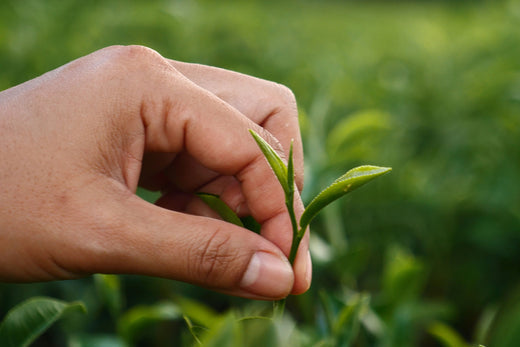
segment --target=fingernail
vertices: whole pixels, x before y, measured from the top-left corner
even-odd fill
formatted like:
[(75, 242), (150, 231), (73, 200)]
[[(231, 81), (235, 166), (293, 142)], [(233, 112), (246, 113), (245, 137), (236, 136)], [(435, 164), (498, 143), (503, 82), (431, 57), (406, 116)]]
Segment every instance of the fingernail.
[(256, 295), (273, 298), (281, 298), (287, 296), (292, 289), (294, 278), (292, 268), (287, 260), (273, 254), (265, 252), (257, 252), (252, 256), (246, 271), (243, 276), (240, 285), (243, 289)]
[(305, 277), (308, 285), (307, 290), (310, 286), (312, 281), (312, 261), (310, 251), (308, 251), (307, 254), (307, 260)]

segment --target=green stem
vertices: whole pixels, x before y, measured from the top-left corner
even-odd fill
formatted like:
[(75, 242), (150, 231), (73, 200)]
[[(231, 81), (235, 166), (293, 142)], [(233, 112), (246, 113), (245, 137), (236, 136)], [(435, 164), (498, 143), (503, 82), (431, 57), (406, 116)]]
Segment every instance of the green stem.
[(284, 299), (278, 300), (274, 302), (273, 303), (273, 319), (277, 320), (278, 319), (282, 318), (283, 316), (286, 301), (285, 297)]
[(290, 216), (292, 227), (292, 235), (293, 233), (292, 241), (289, 258), (288, 258), (291, 265), (294, 265), (294, 262), (296, 254), (301, 238), (299, 237), (298, 226), (293, 206), (293, 197), (287, 200), (286, 202), (287, 208)]
[[(299, 245), (304, 234), (304, 230), (299, 230), (295, 229), (293, 223), (293, 238), (290, 253), (288, 258), (292, 266), (295, 260)], [(282, 317), (284, 311), (286, 298), (273, 302), (273, 319), (278, 319)], [(291, 216), (291, 220), (293, 219), (294, 213), (293, 209), (289, 209)]]
[(304, 234), (304, 230), (301, 229), (295, 233), (293, 239), (289, 256), (289, 260), (291, 264), (295, 264), (294, 263), (300, 243), (302, 239)]
[[(293, 265), (301, 238), (300, 233), (298, 230), (298, 225), (294, 210), (294, 190), (290, 190), (286, 197), (286, 206), (290, 217), (292, 228), (292, 232), (293, 234), (291, 248), (289, 258), (289, 262)], [(280, 299), (282, 300), (275, 301), (273, 305), (273, 319), (278, 319), (282, 317), (284, 311), (286, 299)]]

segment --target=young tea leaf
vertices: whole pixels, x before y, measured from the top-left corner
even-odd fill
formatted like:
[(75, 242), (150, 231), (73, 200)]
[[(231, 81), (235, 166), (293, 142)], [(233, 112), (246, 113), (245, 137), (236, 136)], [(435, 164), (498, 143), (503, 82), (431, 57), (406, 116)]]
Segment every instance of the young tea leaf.
[(250, 132), (257, 143), (275, 174), (283, 189), (286, 195), (290, 194), (291, 188), (288, 184), (288, 171), (287, 167), (283, 161), (273, 148), (261, 137), (254, 131), (250, 129)]
[(70, 311), (76, 311), (87, 312), (84, 304), (80, 302), (75, 302), (69, 303), (50, 298), (40, 297), (35, 297), (27, 300), (16, 306), (9, 311), (0, 325), (0, 345), (8, 347), (11, 346), (28, 346), (39, 336), (61, 317)]
[(336, 180), (328, 187), (319, 193), (310, 203), (306, 208), (300, 219), (300, 230), (304, 231), (316, 215), (326, 206), (337, 199), (377, 177), (389, 172), (391, 168), (364, 165), (350, 170), (345, 174)]
[[(289, 259), (290, 263), (293, 264), (295, 259), (298, 246), (301, 240), (298, 236), (298, 224), (295, 213), (294, 208), (294, 174), (293, 151), (293, 144), (291, 141), (288, 163), (287, 169), (288, 175), (288, 190), (285, 194), (285, 200), (288, 213), (290, 217), (292, 228), (293, 233), (293, 237)], [(283, 304), (280, 309), (283, 311)]]
[(233, 210), (223, 201), (218, 197), (220, 196), (212, 194), (206, 193), (197, 193), (197, 196), (222, 217), (226, 221), (241, 227), (244, 227), (243, 223)]
[(289, 191), (288, 193), (290, 193), (291, 197), (294, 195), (294, 180), (295, 176), (294, 171), (293, 148), (293, 142), (291, 141), (289, 156), (287, 168), (287, 183)]

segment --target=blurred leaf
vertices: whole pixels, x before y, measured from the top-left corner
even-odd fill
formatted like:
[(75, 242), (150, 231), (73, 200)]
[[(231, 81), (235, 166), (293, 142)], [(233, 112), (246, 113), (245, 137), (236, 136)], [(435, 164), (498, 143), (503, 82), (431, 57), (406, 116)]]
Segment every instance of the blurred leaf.
[(121, 289), (121, 283), (119, 277), (116, 275), (99, 274), (95, 274), (94, 277), (96, 288), (99, 294), (103, 299), (107, 306), (109, 311), (114, 319), (118, 317), (121, 311), (123, 304)]
[(342, 299), (332, 294), (322, 291), (320, 294), (321, 303), (324, 310), (328, 327), (328, 336), (332, 337), (334, 341), (334, 345), (343, 346), (349, 346), (358, 337), (363, 316), (368, 312), (370, 296), (366, 294), (361, 294), (352, 292)]
[(344, 207), (340, 204), (329, 204), (328, 206), (320, 211), (320, 220), (323, 224), (323, 228), (328, 242), (331, 247), (329, 257), (335, 257), (345, 253), (348, 249), (348, 236), (346, 232), (348, 223), (344, 220)]
[(244, 342), (244, 346), (256, 347), (271, 346), (275, 347), (277, 346), (281, 346), (278, 340), (277, 336), (276, 327), (276, 323), (272, 319), (268, 318), (255, 318), (244, 318), (240, 320), (240, 327), (243, 331)]
[(208, 347), (222, 347), (220, 346), (239, 347), (244, 346), (242, 339), (242, 336), (238, 322), (232, 313), (228, 313), (219, 317), (214, 323), (209, 330), (200, 335), (200, 339), (203, 346)]
[(183, 314), (183, 318), (186, 324), (191, 335), (197, 344), (200, 346), (202, 345), (202, 342), (200, 341), (198, 332), (195, 331), (196, 327), (188, 316), (184, 315)]
[(185, 297), (177, 296), (174, 301), (180, 309), (183, 315), (187, 316), (191, 320), (195, 321), (197, 324), (201, 324), (207, 327), (214, 325), (219, 319), (219, 314), (210, 307), (204, 304), (189, 298), (190, 297)]
[(390, 308), (390, 312), (385, 312), (385, 308), (379, 308), (381, 312), (380, 315), (385, 321), (386, 328), (384, 340), (390, 341), (391, 345), (400, 346), (415, 346), (418, 342), (418, 332), (426, 331), (433, 321), (441, 319), (445, 319), (452, 316), (451, 310), (445, 304), (420, 300), (416, 298), (410, 298), (406, 293), (402, 299), (401, 297), (393, 298), (397, 301), (386, 303), (389, 305), (386, 309)]
[(333, 256), (333, 253), (331, 245), (323, 240), (320, 236), (315, 233), (310, 233), (309, 248), (312, 256), (313, 262), (322, 263), (327, 263), (331, 261)]
[(357, 336), (358, 334), (361, 320), (361, 316), (368, 307), (369, 297), (368, 295), (357, 295), (344, 304), (346, 305), (340, 311), (333, 326), (332, 331), (338, 342), (338, 345), (350, 345)]
[(365, 165), (350, 170), (344, 175), (337, 179), (328, 187), (322, 191), (309, 203), (301, 217), (300, 222), (300, 229), (305, 230), (312, 220), (324, 207), (346, 194), (360, 187), (375, 178), (389, 172), (392, 168), (379, 167), (375, 166)]
[(125, 341), (130, 342), (134, 341), (138, 338), (142, 331), (154, 324), (159, 322), (173, 320), (181, 318), (182, 316), (181, 312), (178, 306), (170, 302), (161, 302), (151, 306), (136, 306), (124, 313), (118, 321), (118, 333)]
[(292, 317), (290, 313), (287, 313), (280, 319), (272, 321), (272, 325), (276, 332), (276, 338), (278, 346), (293, 346), (308, 345), (305, 341), (307, 337), (303, 330), (301, 325)]
[(339, 301), (332, 297), (332, 294), (328, 293), (324, 290), (319, 291), (319, 297), (321, 305), (324, 315), (324, 322), (326, 325), (326, 331), (329, 335), (333, 328), (337, 313), (341, 304)]
[(424, 274), (424, 267), (422, 263), (402, 248), (398, 247), (393, 247), (389, 252), (387, 258), (386, 265), (384, 270), (383, 281), (382, 295), (388, 303), (395, 305), (402, 301), (411, 300), (418, 297), (423, 284)]
[(513, 289), (509, 296), (502, 302), (490, 332), (489, 346), (496, 347), (512, 347), (520, 345), (520, 287), (517, 287)]
[(361, 316), (360, 319), (362, 324), (365, 329), (378, 339), (380, 339), (384, 336), (386, 328), (385, 324), (383, 321), (371, 307), (367, 305), (366, 310)]
[(33, 297), (21, 303), (10, 310), (9, 311), (0, 325), (0, 345), (8, 347), (12, 346), (14, 347), (27, 346), (31, 343), (54, 323), (68, 313), (78, 311), (85, 313), (86, 309), (83, 303), (77, 302), (73, 302), (69, 303), (50, 298), (42, 297)]
[(226, 221), (241, 227), (245, 227), (241, 220), (233, 210), (217, 195), (206, 193), (198, 192), (200, 193), (195, 194), (223, 218)]
[[(361, 140), (365, 137), (373, 138), (376, 130), (389, 129), (390, 125), (390, 117), (388, 113), (375, 109), (371, 109), (369, 110), (364, 110), (350, 115), (334, 126), (327, 139), (327, 147), (332, 161), (334, 161), (336, 157), (348, 157), (348, 154), (357, 141)], [(343, 150), (347, 152), (347, 155), (342, 154)]]
[(261, 316), (253, 317), (246, 317), (239, 319), (240, 327), (242, 331), (243, 343), (244, 346), (259, 347), (268, 346), (279, 347), (292, 346), (296, 347), (302, 344), (303, 337), (300, 330), (296, 328), (296, 323), (289, 314), (285, 314), (277, 319), (273, 319), (270, 317)]
[(71, 347), (128, 347), (128, 344), (127, 344), (117, 336), (112, 335), (92, 334), (85, 335), (75, 336), (69, 340), (68, 346)]
[(470, 347), (469, 343), (466, 343), (462, 336), (461, 336), (453, 329), (449, 326), (441, 322), (432, 323), (428, 329), (428, 332), (434, 336), (441, 343), (446, 347)]
[(478, 321), (476, 325), (474, 336), (475, 342), (479, 343), (486, 344), (489, 339), (490, 334), (493, 325), (496, 319), (498, 311), (498, 307), (495, 305), (491, 305), (485, 308), (481, 314)]

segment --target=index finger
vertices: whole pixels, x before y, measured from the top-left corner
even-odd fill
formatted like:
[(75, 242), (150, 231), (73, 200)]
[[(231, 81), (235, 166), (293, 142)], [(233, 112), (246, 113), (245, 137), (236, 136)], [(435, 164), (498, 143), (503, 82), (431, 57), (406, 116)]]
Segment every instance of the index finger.
[(197, 64), (186, 63), (170, 60), (170, 64), (197, 85), (209, 91), (236, 109), (242, 114), (271, 133), (280, 143), (284, 154), (288, 156), (291, 141), (294, 141), (295, 180), (299, 190), (303, 190), (303, 151), (298, 119), (298, 114), (295, 97), (290, 89), (280, 84), (236, 72), (214, 67)]

